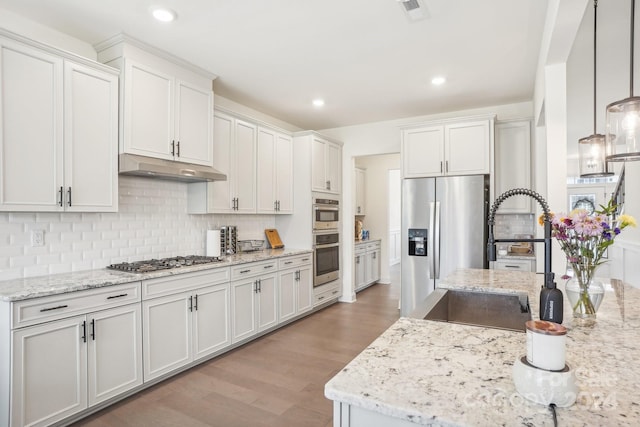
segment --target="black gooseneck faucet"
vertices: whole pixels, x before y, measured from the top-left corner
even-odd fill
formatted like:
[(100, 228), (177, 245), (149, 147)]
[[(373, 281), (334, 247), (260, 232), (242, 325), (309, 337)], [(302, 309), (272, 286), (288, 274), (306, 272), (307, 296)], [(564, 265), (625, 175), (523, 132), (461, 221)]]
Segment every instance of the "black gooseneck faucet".
[[(496, 242), (544, 242), (544, 285), (540, 295), (540, 319), (550, 321), (557, 323), (562, 323), (563, 319), (563, 307), (562, 292), (556, 286), (554, 279), (554, 274), (551, 270), (551, 217), (549, 208), (547, 202), (536, 192), (530, 189), (516, 188), (507, 191), (500, 195), (495, 201), (490, 210), (488, 219), (489, 233), (487, 247), (487, 256), (489, 261), (496, 261)], [(536, 200), (542, 208), (544, 217), (544, 239), (495, 239), (493, 229), (495, 221), (495, 215), (497, 210), (504, 200), (515, 195), (522, 195), (530, 197)]]

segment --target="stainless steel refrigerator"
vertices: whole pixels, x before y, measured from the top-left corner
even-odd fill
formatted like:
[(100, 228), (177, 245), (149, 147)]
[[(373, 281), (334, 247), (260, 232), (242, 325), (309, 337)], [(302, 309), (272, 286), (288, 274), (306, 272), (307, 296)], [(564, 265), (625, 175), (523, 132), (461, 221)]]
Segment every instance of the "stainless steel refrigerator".
[(402, 217), (401, 297), (401, 315), (405, 316), (411, 313), (419, 302), (425, 299), (441, 280), (458, 268), (488, 268), (486, 246), (488, 230), (487, 219), (489, 207), (489, 177), (485, 175), (408, 179), (402, 181)]

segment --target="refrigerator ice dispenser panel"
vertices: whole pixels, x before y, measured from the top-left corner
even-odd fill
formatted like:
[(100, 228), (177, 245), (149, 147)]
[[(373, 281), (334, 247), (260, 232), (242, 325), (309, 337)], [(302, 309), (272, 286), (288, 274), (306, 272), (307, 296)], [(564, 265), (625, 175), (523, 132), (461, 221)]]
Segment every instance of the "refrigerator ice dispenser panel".
[(428, 229), (419, 229), (410, 228), (408, 231), (408, 240), (409, 244), (408, 251), (408, 255), (413, 256), (427, 256), (427, 241)]

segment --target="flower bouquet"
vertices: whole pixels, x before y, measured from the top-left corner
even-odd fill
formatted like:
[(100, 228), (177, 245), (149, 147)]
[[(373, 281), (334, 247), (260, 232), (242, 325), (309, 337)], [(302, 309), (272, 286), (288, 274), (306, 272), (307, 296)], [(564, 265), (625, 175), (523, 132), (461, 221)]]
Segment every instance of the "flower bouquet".
[[(591, 214), (583, 209), (576, 209), (567, 214), (551, 215), (551, 225), (552, 237), (556, 238), (568, 261), (575, 275), (567, 283), (565, 290), (572, 305), (574, 318), (582, 319), (587, 324), (595, 321), (596, 312), (604, 294), (604, 288), (602, 284), (593, 280), (597, 267), (606, 261), (603, 257), (608, 247), (612, 245), (622, 230), (628, 226), (636, 226), (636, 220), (630, 215), (613, 216), (617, 206), (611, 200), (607, 205)], [(543, 225), (543, 217), (539, 217), (539, 223)]]

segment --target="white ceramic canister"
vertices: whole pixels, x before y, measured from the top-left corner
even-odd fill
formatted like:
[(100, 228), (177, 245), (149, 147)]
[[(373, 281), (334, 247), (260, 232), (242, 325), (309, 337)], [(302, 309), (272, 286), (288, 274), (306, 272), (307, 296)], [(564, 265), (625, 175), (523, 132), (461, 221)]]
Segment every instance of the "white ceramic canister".
[(532, 365), (538, 368), (546, 370), (557, 371), (564, 369), (566, 360), (566, 328), (559, 324), (547, 321), (536, 320), (526, 321), (527, 351), (527, 361)]

